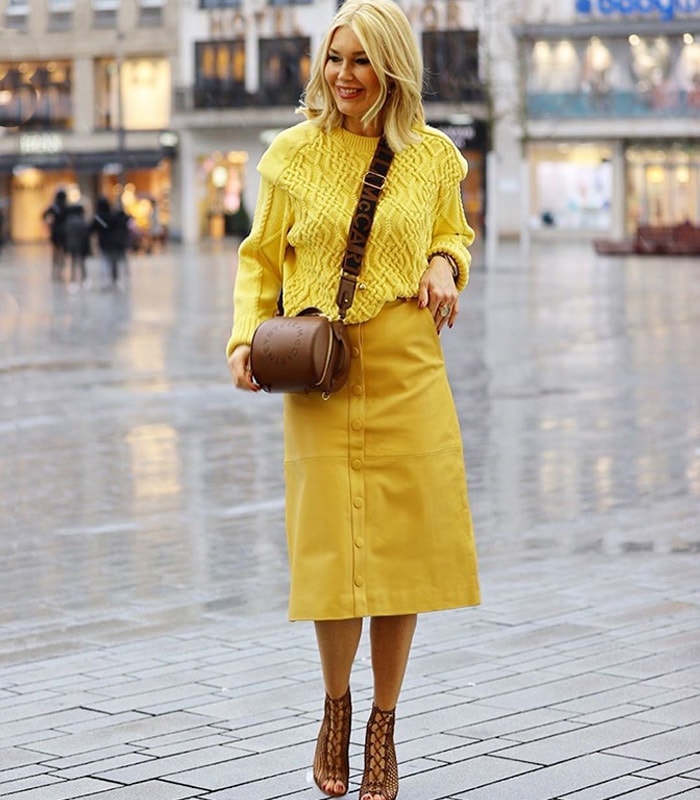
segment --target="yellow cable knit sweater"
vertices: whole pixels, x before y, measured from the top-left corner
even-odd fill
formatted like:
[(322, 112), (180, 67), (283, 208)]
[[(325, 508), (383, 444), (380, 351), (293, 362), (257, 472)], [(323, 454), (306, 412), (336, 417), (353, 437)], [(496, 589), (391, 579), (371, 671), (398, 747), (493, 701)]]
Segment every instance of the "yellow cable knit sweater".
[[(279, 134), (257, 165), (262, 177), (251, 233), (241, 244), (234, 294), (233, 328), (227, 346), (228, 356), (238, 344), (249, 344), (257, 324), (274, 315), (282, 281), (285, 313), (293, 315), (310, 305), (337, 319), (336, 292), (349, 226), (359, 195), (362, 181), (379, 140), (338, 129), (328, 134), (306, 120)], [(463, 290), (468, 280), (470, 257), (467, 248), (475, 238), (463, 212), (460, 184), (468, 166), (451, 141), (443, 133), (427, 126), (420, 129), (421, 140), (396, 154), (378, 204), (354, 301), (345, 319), (349, 323), (363, 322), (377, 315), (386, 302), (415, 295), (431, 254), (441, 251), (451, 254), (461, 269), (456, 287)]]

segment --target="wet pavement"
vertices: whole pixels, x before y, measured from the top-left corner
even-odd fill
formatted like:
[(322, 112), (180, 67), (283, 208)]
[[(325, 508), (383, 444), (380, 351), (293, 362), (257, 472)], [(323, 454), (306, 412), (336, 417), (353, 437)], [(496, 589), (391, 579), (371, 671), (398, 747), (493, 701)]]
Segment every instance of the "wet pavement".
[[(235, 248), (229, 242), (132, 257), (129, 284), (103, 292), (97, 285), (97, 260), (89, 262), (93, 286), (79, 289), (51, 281), (47, 247), (4, 248), (0, 259), (0, 796), (22, 800), (132, 800), (318, 798), (308, 776), (322, 700), (311, 626), (286, 623), (286, 556), (283, 527), (280, 398), (235, 392), (222, 355), (228, 333)], [(619, 796), (641, 800), (700, 796), (700, 264), (696, 258), (601, 258), (585, 243), (536, 246), (526, 259), (515, 248), (503, 247), (496, 265), (485, 270), (479, 252), (455, 329), (442, 335), (463, 432), (485, 599), (481, 608), (426, 616), (420, 623), (397, 725), (402, 800), (603, 800)], [(351, 793), (357, 795), (364, 719), (372, 696), (365, 642), (353, 685), (356, 713), (352, 750)]]

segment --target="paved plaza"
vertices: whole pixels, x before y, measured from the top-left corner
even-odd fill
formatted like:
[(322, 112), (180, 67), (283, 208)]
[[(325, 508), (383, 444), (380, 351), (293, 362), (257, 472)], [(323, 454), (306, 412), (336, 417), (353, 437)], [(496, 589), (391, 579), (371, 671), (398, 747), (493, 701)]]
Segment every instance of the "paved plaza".
[[(236, 245), (226, 242), (132, 257), (130, 281), (122, 288), (99, 290), (97, 259), (90, 260), (91, 288), (52, 282), (46, 246), (5, 247), (0, 256), (0, 795), (5, 800), (228, 800), (319, 799), (309, 771), (324, 698), (311, 624), (287, 622), (280, 398), (235, 392), (222, 354), (228, 334)], [(483, 583), (482, 607), (421, 616), (396, 723), (402, 800), (697, 800), (700, 788), (700, 260), (688, 258), (602, 258), (586, 243), (536, 245), (528, 255), (504, 246), (487, 270), (479, 250), (456, 328), (442, 336), (462, 426)], [(352, 683), (354, 706), (350, 797), (357, 800), (371, 684), (367, 642), (364, 638)]]

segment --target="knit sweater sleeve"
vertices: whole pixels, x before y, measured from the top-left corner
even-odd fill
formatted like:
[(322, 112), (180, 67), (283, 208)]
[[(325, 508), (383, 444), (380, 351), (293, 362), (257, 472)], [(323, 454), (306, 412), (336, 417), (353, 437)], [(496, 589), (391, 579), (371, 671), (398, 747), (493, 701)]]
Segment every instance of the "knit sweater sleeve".
[(257, 168), (262, 177), (250, 234), (240, 245), (237, 271), (233, 296), (234, 304), (233, 327), (225, 350), (228, 357), (239, 344), (250, 344), (254, 331), (261, 322), (275, 314), (282, 284), (284, 264), (292, 265), (296, 257), (289, 249), (288, 234), (293, 222), (293, 211), (285, 175), (298, 153), (317, 133), (309, 123), (305, 122), (280, 132), (262, 156)]
[(250, 344), (254, 331), (260, 323), (274, 315), (282, 282), (282, 268), (287, 242), (287, 233), (290, 226), (288, 197), (285, 190), (272, 182), (263, 175), (250, 234), (240, 245), (237, 271), (233, 296), (234, 311), (232, 331), (226, 347), (228, 357), (239, 344)]
[(467, 162), (450, 142), (450, 152), (441, 165), (439, 204), (433, 227), (431, 243), (428, 254), (428, 259), (437, 252), (445, 252), (452, 256), (459, 268), (459, 275), (456, 281), (457, 288), (460, 292), (467, 286), (471, 257), (468, 247), (473, 243), (475, 236), (465, 217), (461, 191), (461, 182), (467, 175)]

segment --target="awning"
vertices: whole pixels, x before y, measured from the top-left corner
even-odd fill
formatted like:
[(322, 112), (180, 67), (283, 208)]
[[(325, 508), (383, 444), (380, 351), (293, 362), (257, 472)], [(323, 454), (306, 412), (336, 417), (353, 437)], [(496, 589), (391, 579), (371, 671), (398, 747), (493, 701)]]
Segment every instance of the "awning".
[(80, 173), (98, 174), (104, 171), (116, 173), (121, 170), (126, 171), (155, 168), (164, 158), (163, 151), (159, 148), (150, 150), (129, 150), (120, 155), (113, 151), (73, 153), (68, 152), (30, 155), (0, 155), (0, 174), (11, 174), (20, 168), (33, 168), (44, 171), (54, 171), (73, 170)]

